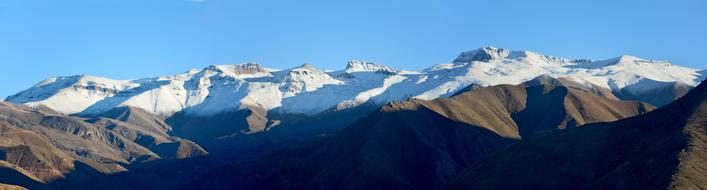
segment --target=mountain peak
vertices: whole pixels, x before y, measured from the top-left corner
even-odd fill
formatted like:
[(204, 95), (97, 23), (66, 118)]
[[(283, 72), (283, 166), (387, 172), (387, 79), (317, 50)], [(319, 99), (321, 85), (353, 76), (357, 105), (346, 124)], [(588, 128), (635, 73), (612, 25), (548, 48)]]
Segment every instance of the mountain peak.
[(621, 55), (621, 56), (613, 58), (612, 58), (610, 63), (606, 65), (613, 65), (625, 63), (633, 63), (637, 61), (646, 61), (642, 59), (635, 56), (629, 55)]
[(607, 64), (606, 65), (606, 66), (615, 65), (624, 65), (631, 64), (635, 65), (648, 64), (660, 65), (667, 66), (672, 66), (672, 65), (669, 61), (649, 60), (643, 59), (635, 56), (629, 55), (623, 55), (618, 57), (610, 59), (609, 59)]
[(523, 83), (526, 85), (530, 85), (531, 86), (536, 85), (540, 85), (552, 83), (557, 83), (560, 81), (556, 78), (546, 74), (543, 74), (539, 76), (532, 79)]
[(306, 63), (299, 67), (294, 68), (290, 70), (285, 75), (281, 75), (278, 81), (281, 81), (280, 88), (284, 93), (284, 97), (290, 97), (298, 94), (304, 92), (309, 92), (317, 90), (325, 85), (332, 84), (341, 84), (341, 81), (337, 80), (333, 78), (328, 74), (316, 68), (312, 65)]
[(292, 74), (292, 72), (305, 74), (316, 73), (323, 73), (323, 71), (317, 68), (313, 65), (308, 63), (305, 63), (300, 66), (292, 68), (290, 71)]
[(305, 63), (299, 67), (297, 68), (311, 69), (315, 69), (317, 68), (313, 65), (309, 63)]
[(492, 60), (503, 59), (525, 59), (531, 62), (536, 63), (545, 63), (563, 65), (581, 64), (592, 63), (592, 60), (586, 59), (570, 59), (552, 56), (544, 55), (536, 52), (524, 50), (520, 51), (510, 50), (502, 48), (490, 47), (484, 47), (475, 50), (461, 53), (452, 63), (467, 63), (475, 61), (488, 62)]
[(365, 61), (352, 60), (347, 63), (346, 71), (347, 73), (358, 72), (373, 72), (387, 74), (395, 74), (400, 72), (399, 70), (395, 69), (393, 69), (384, 65), (374, 63)]
[(483, 47), (478, 49), (471, 51), (461, 53), (454, 61), (454, 63), (465, 63), (475, 61), (487, 61), (495, 59), (504, 58), (508, 57), (511, 53), (511, 51), (503, 48), (487, 47)]
[(629, 61), (644, 60), (635, 56), (629, 55), (621, 55), (623, 56), (619, 56), (618, 59), (622, 61)]
[(208, 67), (203, 70), (205, 70), (237, 76), (240, 75), (245, 75), (263, 73), (267, 74), (269, 71), (268, 69), (255, 62), (245, 62), (247, 63), (235, 64), (215, 65), (211, 65)]

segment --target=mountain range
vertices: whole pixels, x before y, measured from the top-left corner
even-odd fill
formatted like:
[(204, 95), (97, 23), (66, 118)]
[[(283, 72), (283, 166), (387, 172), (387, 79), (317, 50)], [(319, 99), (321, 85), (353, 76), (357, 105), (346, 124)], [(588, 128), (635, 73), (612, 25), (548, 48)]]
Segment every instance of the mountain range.
[(330, 71), (320, 70), (309, 64), (283, 70), (267, 68), (255, 63), (248, 63), (232, 65), (213, 65), (201, 70), (194, 69), (178, 75), (132, 80), (116, 80), (91, 76), (51, 77), (24, 91), (8, 97), (5, 101), (32, 106), (43, 105), (64, 114), (94, 114), (104, 112), (116, 107), (127, 106), (140, 108), (156, 115), (169, 116), (179, 112), (196, 115), (209, 115), (241, 109), (256, 108), (284, 113), (313, 115), (330, 110), (339, 110), (354, 107), (367, 102), (382, 104), (392, 101), (413, 98), (429, 100), (441, 97), (448, 97), (471, 84), (486, 86), (505, 84), (519, 84), (542, 75), (566, 79), (589, 87), (609, 90), (621, 99), (640, 100), (658, 106), (666, 104), (685, 94), (688, 89), (695, 86), (704, 79), (706, 71), (677, 66), (665, 61), (650, 61), (631, 56), (622, 56), (606, 60), (568, 59), (544, 55), (529, 51), (515, 51), (487, 47), (463, 53), (451, 63), (435, 65), (422, 71), (397, 70), (383, 65), (362, 61), (350, 61), (344, 70)]
[(18, 186), (35, 189), (433, 189), (540, 188), (544, 189), (615, 188), (705, 188), (707, 179), (704, 112), (705, 85), (701, 83), (707, 71), (678, 66), (666, 61), (655, 61), (626, 56), (603, 60), (567, 59), (531, 52), (486, 47), (460, 54), (452, 63), (435, 65), (421, 71), (405, 71), (366, 61), (350, 61), (343, 70), (320, 70), (309, 64), (289, 69), (271, 69), (255, 63), (210, 66), (176, 75), (132, 80), (118, 80), (84, 75), (49, 78), (0, 102), (0, 173), (0, 183), (12, 189)]

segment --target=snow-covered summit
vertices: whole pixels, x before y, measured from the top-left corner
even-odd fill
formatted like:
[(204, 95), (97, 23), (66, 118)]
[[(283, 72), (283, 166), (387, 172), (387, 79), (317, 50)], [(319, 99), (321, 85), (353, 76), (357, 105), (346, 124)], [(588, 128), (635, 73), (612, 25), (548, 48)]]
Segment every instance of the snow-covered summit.
[(288, 70), (283, 71), (285, 74), (278, 78), (278, 82), (280, 82), (280, 89), (284, 92), (283, 97), (289, 97), (294, 96), (300, 93), (314, 91), (326, 85), (342, 84), (343, 82), (333, 78), (333, 77), (321, 70), (317, 68), (310, 64), (303, 64), (302, 66), (298, 67)]
[(138, 85), (129, 81), (114, 80), (105, 78), (85, 75), (74, 75), (76, 76), (56, 77), (51, 77), (42, 81), (30, 88), (7, 98), (7, 101), (15, 103), (24, 103), (30, 106), (35, 106), (44, 105), (56, 110), (60, 110), (69, 113), (74, 113), (82, 111), (87, 107), (107, 97), (113, 96), (120, 91), (137, 86)]
[(664, 61), (653, 61), (630, 56), (622, 56), (605, 60), (571, 59), (550, 56), (530, 51), (514, 51), (501, 48), (486, 47), (463, 53), (451, 63), (439, 64), (418, 72), (397, 70), (383, 65), (364, 61), (349, 61), (343, 71), (323, 71), (310, 64), (283, 70), (272, 69), (253, 62), (223, 65), (212, 65), (202, 69), (194, 69), (182, 74), (134, 80), (116, 80), (91, 76), (52, 77), (42, 81), (28, 89), (6, 99), (10, 102), (35, 106), (44, 105), (57, 111), (69, 114), (81, 113), (85, 114), (98, 113), (122, 106), (138, 107), (155, 114), (168, 115), (178, 112), (203, 115), (254, 107), (286, 113), (315, 114), (328, 110), (350, 108), (369, 102), (379, 104), (411, 98), (428, 99), (451, 96), (460, 89), (472, 84), (484, 86), (503, 84), (519, 84), (542, 75), (561, 77), (594, 88), (606, 88), (618, 94), (631, 94), (628, 97), (677, 84), (687, 86), (695, 86), (704, 79), (707, 71), (683, 67)]
[(532, 60), (536, 63), (543, 63), (563, 65), (574, 64), (582, 64), (591, 63), (593, 60), (585, 59), (570, 59), (551, 56), (541, 54), (531, 51), (524, 50), (522, 51), (515, 51), (502, 48), (488, 47), (484, 47), (475, 50), (461, 53), (453, 62), (457, 64), (461, 64), (473, 62), (475, 61), (480, 62), (487, 62), (495, 60), (522, 59)]
[(608, 63), (604, 66), (607, 66), (624, 64), (641, 65), (648, 65), (653, 64), (665, 67), (669, 67), (673, 66), (671, 62), (667, 61), (653, 60), (647, 60), (643, 59), (630, 55), (624, 55), (622, 56), (604, 61)]
[(501, 59), (506, 58), (511, 55), (511, 51), (506, 49), (501, 48), (489, 47), (484, 47), (472, 51), (464, 52), (453, 62), (456, 63), (466, 63), (474, 61), (487, 61), (495, 59)]
[(253, 62), (246, 62), (248, 63), (237, 64), (215, 65), (211, 65), (205, 68), (204, 71), (209, 72), (213, 72), (218, 73), (236, 78), (249, 78), (266, 76), (270, 75), (270, 70), (264, 67), (257, 63)]
[(387, 66), (370, 62), (364, 61), (352, 60), (347, 63), (347, 65), (345, 70), (347, 73), (360, 72), (375, 72), (385, 74), (396, 74), (400, 72), (400, 70), (394, 69)]

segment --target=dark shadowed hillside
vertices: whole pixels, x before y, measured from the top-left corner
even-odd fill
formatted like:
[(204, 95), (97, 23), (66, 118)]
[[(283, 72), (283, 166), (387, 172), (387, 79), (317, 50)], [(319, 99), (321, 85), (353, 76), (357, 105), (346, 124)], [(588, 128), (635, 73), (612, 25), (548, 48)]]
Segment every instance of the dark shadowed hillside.
[(190, 141), (167, 135), (168, 126), (162, 124), (151, 116), (137, 109), (124, 109), (121, 114), (110, 114), (105, 117), (116, 116), (112, 118), (101, 117), (87, 120), (80, 118), (63, 115), (44, 108), (33, 108), (15, 105), (5, 102), (0, 102), (0, 169), (3, 177), (0, 177), (0, 183), (18, 185), (32, 189), (56, 188), (61, 189), (125, 189), (124, 184), (108, 179), (107, 175), (126, 171), (125, 165), (152, 161), (160, 159), (197, 157), (207, 154), (204, 149)]
[[(213, 189), (361, 189), (428, 189), (437, 187), (453, 179), (462, 171), (495, 151), (500, 150), (531, 134), (577, 126), (586, 123), (616, 120), (640, 114), (652, 110), (652, 106), (638, 102), (622, 102), (585, 89), (565, 85), (558, 80), (542, 77), (523, 85), (507, 85), (471, 88), (451, 98), (429, 101), (415, 100), (391, 103), (368, 115), (324, 141), (303, 149), (276, 152), (256, 162), (224, 167), (204, 176), (190, 188)], [(530, 111), (544, 113), (534, 116)]]
[(590, 124), (576, 129), (556, 132), (530, 138), (492, 155), (475, 164), (467, 171), (446, 187), (450, 189), (486, 189), (490, 188), (511, 189), (524, 188), (543, 189), (699, 189), (707, 187), (707, 84), (703, 83), (675, 102), (647, 114), (609, 123)]

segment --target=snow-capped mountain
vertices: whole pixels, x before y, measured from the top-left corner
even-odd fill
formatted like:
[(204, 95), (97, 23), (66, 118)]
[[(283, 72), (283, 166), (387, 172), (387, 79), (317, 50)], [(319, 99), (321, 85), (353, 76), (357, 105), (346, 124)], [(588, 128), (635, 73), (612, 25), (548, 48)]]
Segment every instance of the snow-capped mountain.
[(400, 70), (395, 69), (382, 65), (364, 61), (358, 61), (354, 60), (349, 62), (346, 67), (345, 72), (349, 73), (360, 72), (375, 72), (392, 75), (400, 72)]
[(132, 80), (115, 80), (91, 76), (51, 77), (26, 90), (7, 98), (10, 102), (35, 106), (43, 105), (66, 114), (86, 114), (101, 113), (116, 107), (125, 106), (137, 107), (158, 115), (169, 115), (182, 111), (188, 114), (205, 115), (251, 107), (256, 107), (279, 112), (311, 115), (334, 109), (346, 109), (368, 102), (380, 104), (395, 100), (402, 100), (410, 98), (431, 99), (450, 96), (460, 89), (472, 84), (485, 86), (503, 84), (519, 84), (542, 75), (565, 78), (592, 88), (605, 88), (617, 93), (639, 94), (676, 85), (695, 86), (705, 78), (706, 71), (674, 65), (669, 62), (646, 60), (627, 55), (605, 60), (569, 59), (544, 55), (529, 51), (515, 51), (490, 47), (486, 47), (463, 53), (451, 63), (436, 65), (422, 71), (409, 71), (394, 69), (383, 65), (362, 61), (350, 61), (344, 70), (324, 71), (307, 64), (295, 68), (281, 70), (266, 68), (256, 63), (248, 63), (228, 65), (213, 65), (201, 70), (193, 69), (185, 73), (169, 76)]

